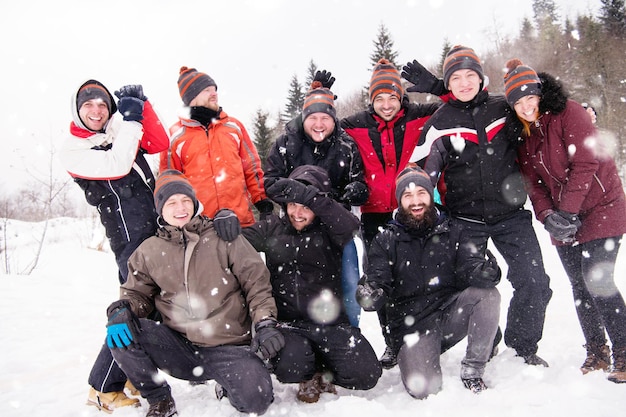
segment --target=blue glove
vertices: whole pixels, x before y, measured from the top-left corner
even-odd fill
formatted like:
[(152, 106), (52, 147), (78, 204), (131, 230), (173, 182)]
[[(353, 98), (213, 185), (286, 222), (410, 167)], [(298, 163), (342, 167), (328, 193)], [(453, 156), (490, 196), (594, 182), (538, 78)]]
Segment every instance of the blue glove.
[(252, 352), (258, 355), (261, 359), (265, 360), (270, 359), (277, 355), (280, 350), (284, 347), (285, 343), (284, 335), (276, 328), (277, 322), (273, 319), (265, 319), (256, 324), (255, 329), (255, 334), (252, 340), (250, 348)]
[(119, 111), (123, 116), (123, 120), (128, 121), (134, 121), (141, 122), (143, 119), (143, 115), (144, 101), (140, 99), (135, 97), (126, 96), (119, 99), (118, 106)]
[(114, 92), (115, 96), (119, 99), (123, 97), (134, 97), (144, 101), (149, 99), (144, 95), (142, 85), (138, 84), (136, 85), (127, 85), (122, 87)]
[(108, 319), (107, 328), (107, 346), (111, 349), (117, 348), (124, 349), (131, 345), (135, 340), (140, 328), (137, 316), (131, 311), (129, 302), (126, 300), (119, 300), (112, 303), (107, 310)]
[(213, 219), (213, 224), (219, 238), (229, 242), (235, 240), (241, 233), (241, 227), (239, 219), (234, 212), (228, 209), (222, 209), (218, 211)]

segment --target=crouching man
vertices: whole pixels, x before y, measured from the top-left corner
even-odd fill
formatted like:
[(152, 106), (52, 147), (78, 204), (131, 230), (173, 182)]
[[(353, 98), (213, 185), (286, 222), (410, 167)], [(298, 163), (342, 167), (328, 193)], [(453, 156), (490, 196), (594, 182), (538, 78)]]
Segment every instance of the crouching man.
[[(277, 312), (271, 289), (268, 269), (253, 247), (241, 235), (229, 242), (218, 237), (216, 230), (219, 222), (199, 214), (202, 210), (191, 184), (179, 171), (167, 170), (161, 174), (156, 183), (155, 200), (160, 226), (156, 236), (146, 239), (130, 257), (128, 280), (121, 287), (121, 298), (108, 308), (107, 342), (116, 361), (150, 406), (146, 417), (168, 417), (178, 414), (167, 381), (158, 375), (160, 370), (176, 378), (191, 381), (215, 380), (220, 385), (231, 404), (240, 412), (262, 415), (273, 401), (273, 388), (270, 374), (262, 360), (275, 356), (284, 344), (284, 338), (275, 328)], [(155, 309), (163, 318), (162, 323), (144, 319)]]
[(486, 364), (489, 359), (498, 325), (500, 308), (500, 294), (495, 287), (502, 274), (493, 256), (488, 251), (488, 259), (484, 259), (475, 249), (461, 227), (448, 217), (443, 207), (433, 204), (433, 187), (428, 175), (421, 168), (411, 167), (401, 171), (396, 180), (396, 193), (399, 209), (390, 226), (376, 235), (368, 254), (369, 263), (367, 276), (363, 277), (357, 289), (357, 299), (366, 312), (386, 308), (388, 318), (388, 330), (393, 348), (396, 353), (403, 383), (409, 394), (420, 400), (443, 389), (439, 355), (468, 336), (466, 353), (461, 365), (461, 380), (467, 388), (476, 393), (486, 389), (483, 377)]

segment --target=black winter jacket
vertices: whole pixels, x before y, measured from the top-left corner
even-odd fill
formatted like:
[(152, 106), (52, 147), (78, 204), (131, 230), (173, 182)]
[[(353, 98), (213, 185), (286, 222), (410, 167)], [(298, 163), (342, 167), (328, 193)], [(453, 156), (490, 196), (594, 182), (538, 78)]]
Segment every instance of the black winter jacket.
[(442, 203), (450, 210), (453, 216), (490, 224), (494, 224), (522, 209), (527, 197), (517, 161), (517, 149), (520, 143), (519, 136), (506, 121), (511, 109), (503, 96), (488, 95), (487, 90), (483, 90), (470, 102), (462, 102), (452, 99), (441, 107), (428, 121), (420, 138), (418, 148), (422, 148), (426, 158), (418, 162), (430, 175), (440, 194)]
[(368, 254), (368, 268), (365, 282), (374, 289), (382, 288), (385, 294), (388, 323), (394, 346), (399, 349), (405, 335), (430, 329), (439, 321), (444, 308), (452, 303), (461, 291), (470, 286), (488, 288), (497, 286), (500, 276), (485, 279), (481, 271), (486, 260), (476, 250), (461, 225), (448, 217), (447, 213), (441, 211), (437, 223), (431, 230), (422, 235), (412, 232), (396, 221), (392, 222), (389, 227), (377, 235), (370, 247)]
[(304, 132), (301, 114), (289, 122), (285, 129), (285, 133), (278, 137), (267, 158), (264, 183), (266, 189), (280, 178), (287, 178), (296, 167), (304, 165), (313, 165), (318, 166), (326, 170), (330, 178), (332, 188), (331, 197), (347, 206), (359, 206), (366, 202), (370, 192), (364, 191), (358, 199), (349, 202), (341, 201), (346, 185), (353, 182), (359, 182), (365, 185), (363, 162), (357, 147), (351, 137), (336, 123), (335, 132), (321, 143), (316, 143)]

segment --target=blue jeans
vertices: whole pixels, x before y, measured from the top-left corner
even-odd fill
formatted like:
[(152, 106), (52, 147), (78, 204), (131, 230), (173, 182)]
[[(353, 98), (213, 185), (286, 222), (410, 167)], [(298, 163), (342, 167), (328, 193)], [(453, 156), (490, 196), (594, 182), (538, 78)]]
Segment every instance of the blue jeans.
[(350, 324), (355, 327), (359, 326), (361, 312), (361, 308), (356, 299), (356, 290), (360, 276), (359, 263), (359, 258), (356, 245), (354, 239), (344, 246), (342, 257), (342, 281), (343, 301), (344, 307), (349, 319)]

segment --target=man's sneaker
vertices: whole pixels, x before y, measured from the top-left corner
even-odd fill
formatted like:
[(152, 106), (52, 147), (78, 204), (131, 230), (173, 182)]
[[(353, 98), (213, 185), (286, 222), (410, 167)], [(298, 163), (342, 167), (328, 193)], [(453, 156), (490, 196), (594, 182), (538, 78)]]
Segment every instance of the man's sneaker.
[(518, 355), (516, 356), (521, 356), (526, 364), (536, 366), (540, 366), (549, 367), (548, 363), (543, 359), (536, 354), (531, 354), (529, 355)]
[(611, 371), (608, 376), (609, 380), (615, 383), (626, 383), (626, 347), (617, 347), (613, 346), (613, 366)]
[(609, 371), (611, 363), (610, 354), (610, 348), (606, 344), (600, 345), (592, 345), (588, 344), (583, 346), (585, 347), (587, 352), (587, 356), (581, 368), (582, 373), (585, 374), (598, 370)]
[(466, 379), (462, 379), (464, 386), (472, 392), (476, 394), (478, 394), (483, 391), (487, 389), (487, 387), (482, 378), (470, 378)]
[(397, 357), (392, 348), (388, 346), (387, 346), (383, 354), (379, 360), (379, 361), (381, 365), (384, 369), (391, 369), (397, 365)]
[(97, 391), (91, 386), (88, 397), (87, 405), (96, 406), (100, 411), (104, 411), (111, 414), (115, 409), (127, 406), (136, 407), (140, 406), (139, 400), (135, 398), (130, 398), (122, 391), (104, 393)]
[(171, 396), (166, 399), (159, 401), (153, 404), (150, 404), (146, 417), (170, 417), (178, 414), (177, 413), (175, 402)]

